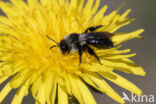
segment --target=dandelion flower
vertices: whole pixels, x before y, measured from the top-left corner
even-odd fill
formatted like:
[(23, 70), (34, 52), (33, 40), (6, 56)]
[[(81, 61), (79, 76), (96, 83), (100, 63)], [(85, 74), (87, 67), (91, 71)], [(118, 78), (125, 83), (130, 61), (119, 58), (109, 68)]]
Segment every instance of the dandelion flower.
[[(97, 104), (86, 85), (87, 84), (104, 93), (119, 103), (124, 103), (124, 101), (107, 83), (103, 78), (107, 79), (112, 82), (136, 94), (141, 95), (142, 91), (137, 87), (126, 79), (114, 72), (115, 69), (130, 74), (144, 76), (145, 74), (144, 70), (134, 62), (128, 58), (136, 55), (134, 54), (129, 54), (130, 49), (121, 50), (119, 44), (133, 38), (140, 38), (140, 34), (145, 30), (141, 29), (128, 33), (116, 33), (116, 30), (130, 23), (134, 19), (126, 17), (131, 10), (129, 9), (122, 14), (118, 14), (118, 9), (107, 15), (104, 14), (107, 9), (107, 4), (97, 12), (101, 0), (98, 0), (88, 0), (85, 4), (85, 0), (71, 0), (70, 2), (67, 0), (27, 0), (27, 3), (22, 0), (10, 0), (10, 2), (6, 2), (0, 1), (0, 7), (5, 14), (0, 16), (0, 64), (0, 84), (2, 84), (5, 80), (10, 79), (0, 93), (0, 104), (3, 100), (12, 89), (18, 89), (13, 99), (11, 104), (21, 104), (23, 97), (28, 95), (31, 92), (37, 104), (55, 104), (56, 95), (58, 95), (58, 104), (69, 104), (68, 97), (73, 96), (77, 99), (80, 104)], [(98, 31), (104, 31), (116, 34), (111, 38), (115, 46), (114, 48), (108, 49), (96, 50), (96, 53), (100, 58), (103, 65), (100, 65), (95, 58), (86, 53), (83, 54), (82, 59), (82, 63), (79, 68), (79, 58), (78, 54), (73, 52), (68, 55), (63, 55), (57, 47), (52, 50), (48, 48), (55, 44), (46, 37), (46, 35), (53, 38), (54, 40), (58, 42), (68, 34), (73, 33), (82, 33), (90, 26), (104, 25), (104, 27), (97, 30)]]

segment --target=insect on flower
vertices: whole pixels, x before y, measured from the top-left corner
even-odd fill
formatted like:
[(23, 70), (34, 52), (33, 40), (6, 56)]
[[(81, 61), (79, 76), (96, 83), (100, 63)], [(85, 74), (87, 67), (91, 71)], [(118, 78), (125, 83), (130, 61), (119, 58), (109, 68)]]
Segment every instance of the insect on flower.
[[(17, 91), (10, 104), (21, 104), (24, 97), (31, 93), (35, 100), (35, 104), (57, 104), (71, 104), (70, 97), (76, 98), (78, 103), (83, 104), (98, 104), (87, 86), (91, 86), (100, 92), (104, 93), (117, 102), (121, 104), (125, 103), (124, 99), (107, 83), (106, 79), (125, 89), (138, 95), (142, 95), (142, 90), (122, 76), (115, 72), (116, 70), (130, 74), (145, 76), (146, 74), (143, 68), (138, 65), (129, 58), (136, 55), (133, 53), (129, 53), (131, 49), (119, 49), (122, 43), (134, 38), (139, 38), (144, 29), (140, 29), (130, 32), (117, 32), (118, 29), (132, 22), (135, 19), (127, 17), (131, 10), (131, 9), (126, 10), (125, 12), (120, 14), (118, 13), (119, 9), (114, 10), (109, 14), (105, 14), (108, 7), (106, 4), (100, 9), (98, 9), (102, 0), (25, 0), (9, 0), (9, 2), (4, 2), (1, 0), (0, 5), (1, 10), (5, 13), (5, 16), (0, 16), (0, 41), (0, 86), (7, 81), (7, 83), (0, 92), (0, 104), (2, 103), (7, 96), (12, 90), (17, 89)], [(77, 67), (79, 63), (81, 67)], [(59, 47), (55, 49), (52, 47)], [(82, 63), (80, 62), (82, 57)]]
[(81, 60), (83, 52), (86, 51), (91, 55), (93, 55), (97, 60), (100, 64), (101, 64), (100, 60), (96, 53), (95, 52), (89, 45), (93, 46), (99, 49), (106, 49), (111, 48), (113, 47), (113, 43), (110, 38), (110, 36), (111, 38), (114, 34), (107, 32), (96, 32), (94, 31), (104, 26), (102, 25), (101, 25), (94, 27), (90, 27), (83, 32), (82, 34), (74, 33), (68, 35), (63, 39), (59, 43), (54, 40), (47, 35), (47, 37), (57, 44), (58, 45), (54, 45), (51, 47), (49, 48), (52, 49), (54, 47), (59, 47), (61, 51), (63, 54), (68, 53), (69, 55), (70, 51), (78, 52), (79, 56), (79, 65), (81, 64)]

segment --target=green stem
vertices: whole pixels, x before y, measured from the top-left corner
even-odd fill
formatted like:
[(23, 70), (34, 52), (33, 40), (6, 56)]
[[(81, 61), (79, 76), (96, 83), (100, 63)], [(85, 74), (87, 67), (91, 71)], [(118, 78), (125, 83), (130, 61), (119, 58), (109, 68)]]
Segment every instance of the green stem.
[(70, 96), (68, 97), (69, 101), (69, 104), (79, 104), (79, 103), (75, 97), (74, 96)]

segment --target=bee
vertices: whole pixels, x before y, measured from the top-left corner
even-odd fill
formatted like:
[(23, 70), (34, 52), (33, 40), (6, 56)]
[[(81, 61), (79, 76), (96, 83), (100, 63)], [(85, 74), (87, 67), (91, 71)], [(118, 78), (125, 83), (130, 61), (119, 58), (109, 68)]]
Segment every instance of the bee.
[(54, 40), (47, 35), (47, 39), (48, 38), (57, 44), (50, 47), (51, 50), (54, 47), (59, 47), (59, 48), (62, 53), (63, 54), (67, 54), (65, 53), (69, 54), (72, 50), (74, 52), (78, 52), (79, 56), (79, 65), (81, 64), (82, 56), (83, 52), (87, 51), (90, 55), (94, 56), (99, 63), (100, 64), (102, 65), (100, 60), (96, 53), (95, 52), (90, 46), (96, 47), (98, 49), (108, 49), (113, 47), (113, 43), (111, 39), (110, 39), (114, 34), (107, 32), (94, 32), (98, 29), (103, 27), (103, 25), (98, 25), (100, 26), (94, 26), (96, 27), (93, 26), (86, 29), (85, 32), (81, 33), (82, 34), (74, 33), (70, 34), (64, 37), (59, 43)]

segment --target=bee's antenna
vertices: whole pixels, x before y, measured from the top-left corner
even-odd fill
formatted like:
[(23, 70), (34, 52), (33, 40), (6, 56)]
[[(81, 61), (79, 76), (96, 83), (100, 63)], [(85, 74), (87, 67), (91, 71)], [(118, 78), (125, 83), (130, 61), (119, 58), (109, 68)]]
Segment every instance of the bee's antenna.
[(58, 45), (59, 43), (54, 40), (47, 35), (46, 34), (47, 38), (48, 38), (54, 42)]

